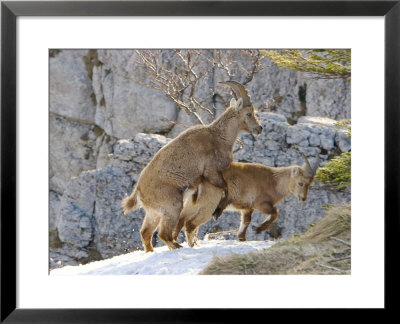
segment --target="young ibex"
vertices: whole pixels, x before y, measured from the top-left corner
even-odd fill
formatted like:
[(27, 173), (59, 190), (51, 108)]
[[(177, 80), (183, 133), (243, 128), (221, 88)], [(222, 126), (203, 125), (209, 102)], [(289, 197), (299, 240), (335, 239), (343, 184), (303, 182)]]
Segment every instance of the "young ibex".
[(242, 84), (232, 81), (222, 83), (231, 87), (238, 100), (232, 99), (230, 106), (219, 118), (209, 125), (198, 125), (189, 128), (158, 151), (154, 157), (142, 171), (136, 186), (131, 195), (121, 202), (125, 213), (143, 206), (146, 213), (140, 232), (143, 245), (146, 252), (153, 251), (151, 239), (154, 232), (160, 223), (159, 237), (171, 250), (182, 247), (174, 240), (173, 232), (176, 228), (183, 205), (183, 193), (189, 188), (196, 187), (204, 179), (224, 191), (228, 190), (222, 172), (232, 163), (232, 149), (235, 141), (240, 131), (250, 132), (257, 135), (261, 133), (262, 127), (256, 116), (249, 96)]
[[(246, 232), (251, 220), (252, 211), (256, 209), (271, 217), (256, 227), (256, 232), (259, 233), (267, 229), (278, 218), (279, 210), (275, 206), (288, 195), (292, 194), (302, 201), (306, 200), (309, 188), (319, 164), (319, 154), (312, 168), (306, 157), (301, 153), (305, 161), (303, 166), (292, 165), (287, 167), (271, 167), (259, 164), (232, 162), (229, 168), (224, 171), (223, 175), (228, 187), (227, 195), (224, 199), (226, 203), (236, 209), (241, 210), (241, 223), (238, 232), (238, 238), (242, 241), (246, 241)], [(185, 226), (188, 245), (192, 247), (196, 244), (198, 227), (208, 221), (225, 194), (221, 189), (206, 181), (202, 181), (196, 190), (191, 192), (192, 196), (185, 200), (183, 209), (174, 236), (176, 238), (184, 225)]]

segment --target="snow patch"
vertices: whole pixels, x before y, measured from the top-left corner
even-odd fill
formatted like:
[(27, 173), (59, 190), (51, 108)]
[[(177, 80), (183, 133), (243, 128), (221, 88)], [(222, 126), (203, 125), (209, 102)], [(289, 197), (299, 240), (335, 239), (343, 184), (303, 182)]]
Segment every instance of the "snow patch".
[(62, 268), (52, 270), (49, 275), (147, 275), (151, 274), (156, 275), (197, 275), (212, 260), (213, 256), (220, 256), (234, 253), (239, 254), (243, 254), (264, 249), (271, 247), (275, 243), (272, 241), (250, 241), (242, 242), (234, 240), (204, 240), (199, 242), (200, 247), (189, 248), (186, 242), (182, 244), (184, 248), (170, 251), (166, 246), (155, 248), (153, 253), (146, 253), (143, 251), (137, 251), (108, 259), (77, 266), (66, 266)]

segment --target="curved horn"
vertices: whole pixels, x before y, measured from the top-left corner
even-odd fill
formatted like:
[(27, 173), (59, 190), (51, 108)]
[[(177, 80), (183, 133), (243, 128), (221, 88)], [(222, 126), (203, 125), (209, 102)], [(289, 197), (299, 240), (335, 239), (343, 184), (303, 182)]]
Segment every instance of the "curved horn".
[(224, 82), (219, 82), (222, 84), (228, 85), (232, 90), (236, 98), (236, 99), (241, 98), (243, 99), (243, 107), (250, 106), (252, 105), (250, 97), (247, 91), (243, 85), (235, 81), (228, 81)]
[(301, 152), (300, 153), (302, 156), (305, 162), (303, 166), (304, 172), (305, 170), (306, 175), (310, 176), (310, 177), (314, 175), (313, 170), (313, 169), (310, 164), (308, 160), (304, 154), (305, 153)]

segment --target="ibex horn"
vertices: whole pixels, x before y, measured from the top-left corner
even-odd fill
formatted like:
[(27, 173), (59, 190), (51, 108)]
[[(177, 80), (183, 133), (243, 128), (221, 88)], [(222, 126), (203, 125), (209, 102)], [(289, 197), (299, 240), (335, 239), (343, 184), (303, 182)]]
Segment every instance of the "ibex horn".
[(235, 81), (228, 81), (224, 82), (219, 82), (222, 84), (228, 85), (232, 90), (236, 98), (234, 99), (242, 98), (243, 100), (243, 105), (244, 107), (252, 105), (250, 97), (247, 91), (243, 85)]
[(317, 154), (316, 160), (314, 165), (312, 168), (308, 160), (304, 154), (305, 153), (300, 152), (305, 162), (305, 163), (303, 167), (307, 174), (311, 175), (309, 176), (313, 176), (315, 175), (317, 170), (319, 166), (319, 154)]
[(308, 160), (304, 154), (305, 153), (301, 152), (300, 153), (302, 156), (305, 162), (303, 166), (304, 172), (305, 170), (306, 175), (311, 176), (314, 174), (313, 171), (313, 169), (310, 164)]

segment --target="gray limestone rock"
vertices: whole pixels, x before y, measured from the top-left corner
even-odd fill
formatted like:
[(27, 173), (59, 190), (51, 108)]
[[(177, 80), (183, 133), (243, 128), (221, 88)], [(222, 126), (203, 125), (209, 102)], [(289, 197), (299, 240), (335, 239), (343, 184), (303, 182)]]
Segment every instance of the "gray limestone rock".
[(98, 127), (92, 124), (80, 123), (70, 119), (56, 115), (50, 114), (49, 122), (50, 122), (50, 135), (49, 139), (50, 143), (50, 189), (62, 194), (66, 185), (71, 178), (79, 175), (82, 171), (95, 169), (97, 156), (98, 139), (102, 137), (103, 131)]
[(83, 59), (87, 54), (88, 50), (60, 50), (54, 57), (50, 57), (49, 64), (49, 102), (50, 112), (78, 121), (89, 123), (93, 123), (96, 109), (96, 105), (93, 99), (92, 81), (89, 76)]
[(350, 82), (339, 78), (337, 79), (327, 79), (311, 80), (308, 82), (306, 98), (307, 106), (307, 116), (322, 116), (337, 120), (346, 119), (351, 118), (351, 86)]
[(144, 215), (143, 211), (138, 211), (129, 216), (123, 216), (120, 204), (123, 198), (132, 191), (133, 182), (131, 178), (122, 167), (109, 166), (101, 170), (84, 172), (77, 178), (71, 180), (61, 200), (60, 213), (60, 219), (57, 228), (61, 242), (72, 245), (80, 253), (95, 251), (100, 254), (102, 259), (132, 251), (140, 246), (140, 236), (139, 229)]
[(146, 80), (146, 75), (142, 72), (136, 63), (137, 59), (136, 55), (133, 50), (98, 50), (98, 59), (102, 64), (93, 68), (93, 87), (96, 98), (97, 106), (95, 118), (96, 124), (103, 128), (108, 135), (121, 139), (124, 138), (132, 138), (136, 134), (140, 132), (153, 133), (155, 132), (162, 133), (169, 132), (173, 125), (170, 121), (176, 120), (177, 116), (178, 108), (161, 93), (146, 87), (141, 84)]

